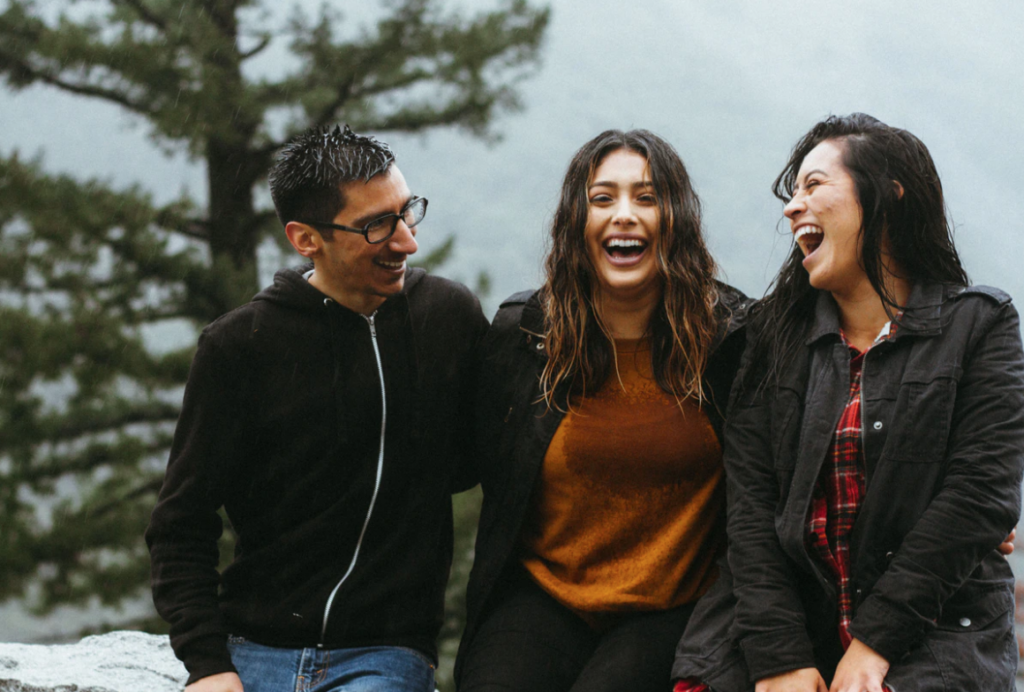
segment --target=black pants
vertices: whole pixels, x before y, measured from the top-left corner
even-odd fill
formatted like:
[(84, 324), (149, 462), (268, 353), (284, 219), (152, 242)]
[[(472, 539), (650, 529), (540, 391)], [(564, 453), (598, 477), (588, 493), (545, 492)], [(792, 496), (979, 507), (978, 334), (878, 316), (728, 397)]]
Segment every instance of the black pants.
[(675, 649), (693, 609), (691, 604), (665, 611), (618, 616), (608, 627), (598, 631), (548, 595), (526, 576), (516, 576), (496, 596), (465, 656), (459, 688), (461, 692), (669, 692), (671, 688), (670, 674)]

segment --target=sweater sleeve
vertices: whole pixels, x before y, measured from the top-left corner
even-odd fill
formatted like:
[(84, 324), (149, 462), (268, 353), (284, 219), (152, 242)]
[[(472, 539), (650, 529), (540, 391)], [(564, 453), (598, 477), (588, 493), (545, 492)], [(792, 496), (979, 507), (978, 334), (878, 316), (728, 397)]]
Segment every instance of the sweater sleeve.
[(223, 526), (218, 511), (222, 505), (225, 471), (231, 468), (239, 449), (244, 416), (240, 410), (243, 380), (237, 350), (230, 350), (216, 344), (208, 329), (200, 338), (185, 390), (182, 411), (176, 429), (164, 482), (146, 534), (151, 557), (153, 599), (158, 613), (169, 622), (172, 648), (189, 671), (189, 683), (206, 676), (234, 670), (227, 647), (227, 630), (218, 606), (219, 575), (217, 569), (219, 558), (218, 542)]

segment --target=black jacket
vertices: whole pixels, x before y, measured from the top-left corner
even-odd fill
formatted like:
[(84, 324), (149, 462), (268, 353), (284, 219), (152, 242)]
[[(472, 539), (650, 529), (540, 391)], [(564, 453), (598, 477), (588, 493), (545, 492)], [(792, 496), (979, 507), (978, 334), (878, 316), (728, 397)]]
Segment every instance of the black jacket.
[[(544, 316), (537, 293), (527, 290), (509, 297), (501, 306), (484, 341), (476, 408), (477, 444), (484, 498), (477, 537), (475, 559), (467, 590), (467, 622), (456, 663), (456, 681), (461, 673), (461, 661), (473, 638), (495, 587), (517, 556), (520, 528), (529, 508), (530, 497), (549, 444), (565, 414), (539, 400), (539, 377), (546, 361)], [(721, 440), (724, 409), (744, 345), (742, 325), (749, 301), (737, 290), (720, 283), (716, 313), (720, 322), (714, 350), (704, 375), (704, 388), (711, 402), (706, 409), (716, 433)]]
[[(387, 299), (374, 314), (375, 345), (369, 320), (325, 297), (295, 271), (286, 270), (248, 304), (218, 319), (203, 331), (192, 366), (163, 487), (146, 536), (151, 551), (153, 595), (159, 613), (171, 624), (171, 644), (190, 672), (190, 681), (233, 669), (226, 645), (228, 633), (279, 647), (403, 645), (435, 656), (435, 639), (442, 621), (444, 591), (452, 554), (451, 492), (475, 483), (469, 452), (468, 405), (475, 379), (475, 353), (487, 325), (476, 299), (461, 285), (410, 269), (402, 292)], [(239, 538), (233, 562), (218, 576), (218, 539), (223, 524), (216, 511), (223, 506)], [(327, 600), (343, 580), (327, 617)]]
[[(855, 614), (849, 632), (891, 662), (887, 683), (895, 690), (1012, 690), (1017, 657), (1013, 628), (1013, 578), (1007, 561), (994, 550), (1018, 521), (1024, 458), (1024, 365), (1018, 316), (1007, 295), (993, 288), (916, 284), (894, 339), (876, 345), (866, 356), (862, 374), (862, 432), (867, 491), (850, 539)], [(673, 676), (707, 679), (717, 692), (751, 690), (743, 664), (753, 680), (801, 667), (817, 666), (828, 680), (843, 651), (836, 647), (836, 588), (805, 545), (807, 509), (840, 414), (848, 399), (849, 353), (840, 338), (837, 311), (831, 296), (822, 292), (805, 345), (785, 369), (776, 388), (735, 393), (726, 430), (725, 456), (729, 495), (729, 563), (730, 569), (699, 605), (680, 646)], [(743, 369), (764, 367), (747, 360)]]

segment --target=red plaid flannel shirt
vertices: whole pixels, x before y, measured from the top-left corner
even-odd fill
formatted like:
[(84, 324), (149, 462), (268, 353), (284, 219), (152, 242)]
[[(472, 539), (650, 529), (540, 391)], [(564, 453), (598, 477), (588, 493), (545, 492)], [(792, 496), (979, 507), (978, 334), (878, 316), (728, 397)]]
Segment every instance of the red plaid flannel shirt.
[[(892, 338), (896, 330), (896, 322), (889, 322), (870, 347), (861, 353), (850, 346), (850, 385), (848, 401), (839, 419), (827, 458), (815, 487), (808, 516), (806, 540), (809, 550), (818, 557), (835, 578), (839, 597), (839, 633), (844, 649), (848, 648), (852, 640), (848, 629), (853, 616), (853, 603), (850, 580), (849, 538), (863, 499), (865, 488), (861, 439), (861, 375), (865, 355), (875, 344)], [(708, 686), (694, 679), (678, 680), (672, 692), (710, 692)]]
[(834, 434), (830, 450), (814, 490), (808, 515), (806, 540), (810, 552), (818, 557), (835, 579), (838, 592), (839, 621), (838, 630), (844, 649), (848, 648), (852, 640), (849, 629), (854, 607), (850, 579), (850, 536), (862, 503), (865, 490), (863, 454), (861, 439), (861, 376), (864, 359), (870, 348), (882, 341), (891, 339), (895, 333), (895, 322), (890, 322), (881, 332), (870, 347), (861, 353), (850, 346), (850, 385), (848, 401), (841, 415)]

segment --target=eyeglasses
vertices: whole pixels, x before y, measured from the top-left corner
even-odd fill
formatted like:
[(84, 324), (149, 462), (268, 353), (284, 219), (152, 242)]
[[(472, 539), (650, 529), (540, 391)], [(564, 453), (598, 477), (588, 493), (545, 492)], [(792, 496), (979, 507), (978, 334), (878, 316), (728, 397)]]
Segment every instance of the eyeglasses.
[(427, 198), (413, 197), (403, 208), (400, 213), (388, 213), (371, 221), (361, 229), (326, 222), (296, 221), (315, 227), (325, 228), (361, 234), (369, 244), (377, 244), (385, 242), (393, 235), (397, 228), (397, 224), (400, 218), (410, 228), (422, 221), (425, 216), (428, 202)]

